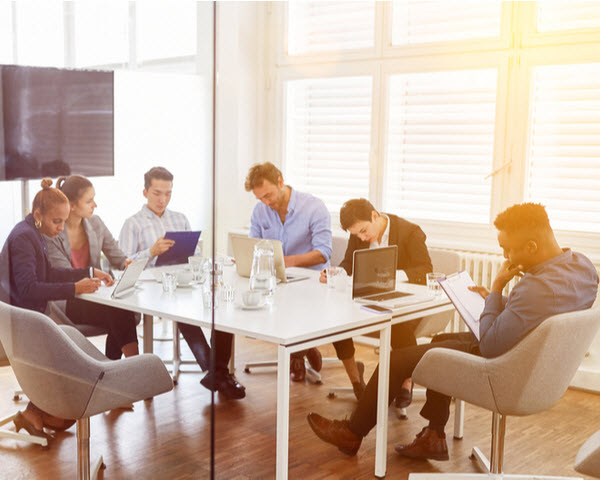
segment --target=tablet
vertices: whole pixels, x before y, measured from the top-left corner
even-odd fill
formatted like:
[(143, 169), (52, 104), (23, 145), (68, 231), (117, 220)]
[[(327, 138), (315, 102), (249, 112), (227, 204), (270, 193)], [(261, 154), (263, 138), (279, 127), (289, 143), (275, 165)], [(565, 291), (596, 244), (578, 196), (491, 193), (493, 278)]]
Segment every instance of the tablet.
[(131, 262), (125, 269), (116, 284), (111, 295), (111, 298), (121, 298), (134, 290), (136, 282), (143, 271), (149, 259), (150, 258), (143, 258)]
[(174, 240), (175, 244), (165, 252), (158, 256), (155, 266), (159, 266), (179, 264), (188, 263), (188, 257), (194, 255), (197, 246), (201, 231), (173, 231), (165, 233), (164, 238)]

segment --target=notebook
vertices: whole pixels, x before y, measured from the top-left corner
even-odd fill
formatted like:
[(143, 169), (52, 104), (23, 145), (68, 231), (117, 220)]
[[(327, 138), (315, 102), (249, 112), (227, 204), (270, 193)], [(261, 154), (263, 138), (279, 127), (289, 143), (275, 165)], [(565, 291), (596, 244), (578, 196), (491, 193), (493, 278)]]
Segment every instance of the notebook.
[(120, 298), (133, 292), (137, 281), (144, 269), (149, 259), (147, 258), (142, 258), (132, 262), (126, 267), (116, 284), (111, 295), (112, 299)]
[(424, 294), (417, 294), (395, 290), (396, 282), (397, 246), (393, 246), (370, 249), (355, 250), (353, 258), (353, 268), (352, 299), (358, 302), (374, 304), (389, 308), (395, 308), (416, 303), (430, 301), (431, 297)]
[[(243, 277), (250, 277), (254, 252), (254, 246), (264, 239), (258, 239), (236, 234), (231, 234), (231, 238), (237, 273)], [(307, 276), (288, 274), (285, 271), (285, 265), (282, 244), (280, 240), (268, 240), (272, 243), (274, 251), (274, 258), (276, 277), (281, 283), (290, 283), (308, 278)]]
[(485, 306), (485, 301), (480, 294), (469, 290), (468, 286), (475, 286), (475, 284), (467, 271), (461, 271), (438, 281), (441, 287), (454, 305), (457, 311), (464, 321), (469, 329), (478, 341), (480, 339), (479, 324), (481, 314)]

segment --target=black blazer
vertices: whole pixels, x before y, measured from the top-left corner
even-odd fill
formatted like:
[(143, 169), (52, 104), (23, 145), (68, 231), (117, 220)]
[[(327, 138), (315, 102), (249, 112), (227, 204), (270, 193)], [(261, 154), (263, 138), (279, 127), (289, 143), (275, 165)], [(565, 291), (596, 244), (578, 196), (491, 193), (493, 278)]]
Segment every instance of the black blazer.
[(45, 312), (47, 301), (73, 298), (75, 294), (75, 282), (89, 275), (89, 269), (71, 269), (53, 268), (49, 262), (46, 242), (40, 233), (35, 227), (33, 217), (30, 213), (25, 219), (17, 224), (10, 233), (0, 254), (0, 288), (2, 300), (18, 307)]
[[(391, 214), (386, 214), (390, 220), (389, 243), (390, 246), (395, 245), (398, 247), (398, 256), (397, 269), (405, 271), (410, 283), (421, 284), (426, 284), (426, 274), (433, 271), (431, 260), (426, 245), (426, 235), (419, 226), (395, 215)], [(347, 249), (343, 260), (340, 265), (351, 275), (353, 270), (353, 254), (355, 250), (364, 249), (369, 249), (369, 243), (365, 241), (361, 241), (357, 236), (351, 234), (349, 238)]]

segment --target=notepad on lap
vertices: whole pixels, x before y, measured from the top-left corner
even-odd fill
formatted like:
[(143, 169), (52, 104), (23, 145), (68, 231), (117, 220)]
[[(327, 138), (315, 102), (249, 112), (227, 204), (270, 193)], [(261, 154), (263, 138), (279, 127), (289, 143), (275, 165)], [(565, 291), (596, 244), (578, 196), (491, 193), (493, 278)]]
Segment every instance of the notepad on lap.
[(462, 271), (455, 274), (450, 275), (438, 282), (451, 301), (454, 305), (459, 314), (463, 319), (474, 336), (479, 340), (479, 320), (485, 306), (485, 301), (480, 294), (469, 290), (468, 286), (476, 286), (468, 272)]

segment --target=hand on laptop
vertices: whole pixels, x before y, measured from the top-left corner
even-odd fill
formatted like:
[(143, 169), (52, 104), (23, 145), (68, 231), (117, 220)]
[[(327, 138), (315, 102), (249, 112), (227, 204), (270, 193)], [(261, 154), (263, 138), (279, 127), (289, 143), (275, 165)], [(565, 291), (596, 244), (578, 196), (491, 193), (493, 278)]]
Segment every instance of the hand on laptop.
[(164, 237), (160, 237), (150, 249), (150, 254), (154, 257), (159, 255), (165, 252), (171, 248), (175, 244), (175, 240), (166, 239)]

